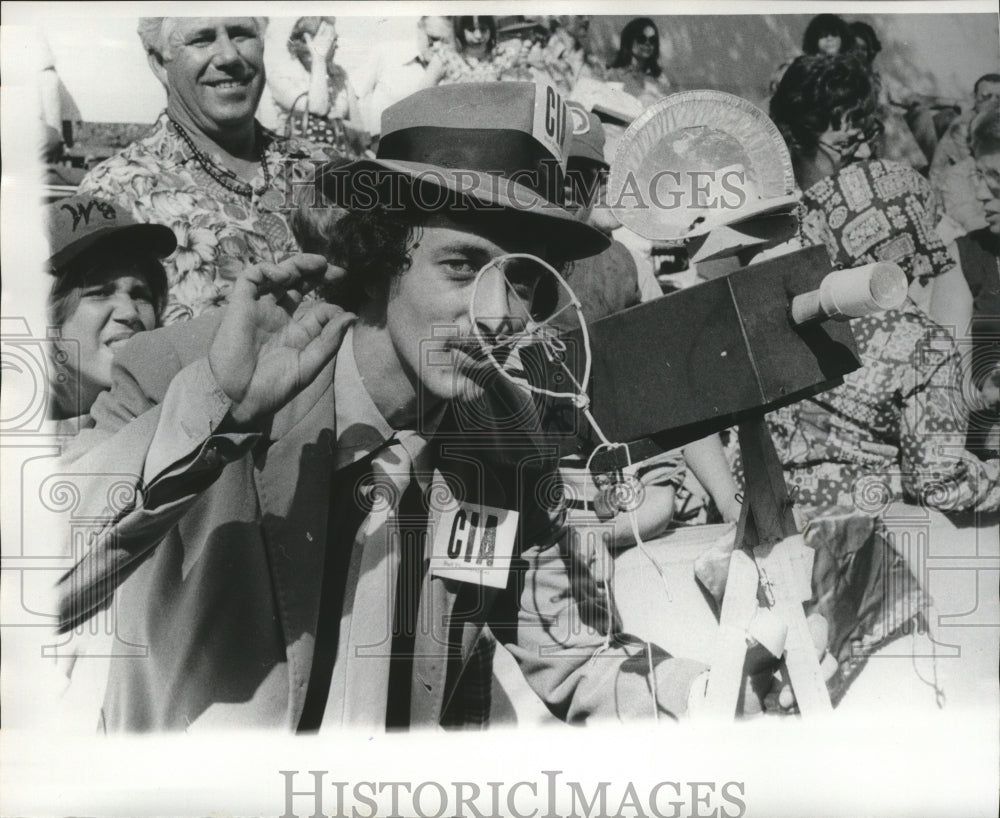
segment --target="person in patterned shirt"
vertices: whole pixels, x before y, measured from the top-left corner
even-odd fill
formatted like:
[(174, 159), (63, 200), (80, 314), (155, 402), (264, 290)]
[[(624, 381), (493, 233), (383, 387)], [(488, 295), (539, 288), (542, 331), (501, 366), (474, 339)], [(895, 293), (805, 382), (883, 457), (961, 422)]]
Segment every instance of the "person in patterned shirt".
[(454, 44), (442, 43), (429, 60), (423, 83), (426, 88), (441, 84), (531, 79), (526, 65), (527, 55), (520, 40), (512, 39), (498, 44), (496, 17), (488, 16), (461, 16), (453, 18)]
[(623, 91), (635, 97), (646, 107), (663, 98), (673, 90), (672, 84), (660, 64), (660, 34), (653, 20), (647, 17), (633, 18), (621, 31), (619, 50), (609, 65), (605, 79), (610, 82), (623, 82)]
[[(863, 367), (846, 376), (841, 386), (767, 415), (768, 424), (796, 504), (805, 509), (843, 505), (876, 514), (893, 500), (901, 498), (944, 511), (1000, 509), (1000, 468), (996, 460), (983, 462), (966, 452), (964, 443), (968, 408), (962, 393), (960, 359), (953, 336), (909, 298), (900, 308), (851, 321)], [(910, 280), (927, 281), (947, 273), (956, 265), (935, 229), (940, 217), (938, 202), (928, 182), (908, 165), (865, 158), (875, 107), (874, 89), (850, 58), (801, 57), (787, 70), (771, 102), (771, 115), (790, 148), (797, 179), (802, 187), (801, 244), (825, 246), (835, 270), (882, 261), (896, 262)]]
[(167, 225), (174, 231), (179, 246), (165, 262), (170, 297), (162, 318), (164, 325), (188, 319), (225, 302), (238, 275), (249, 264), (280, 261), (298, 250), (289, 222), (295, 196), (310, 192), (314, 163), (337, 158), (334, 151), (300, 140), (285, 140), (262, 128), (254, 116), (264, 86), (263, 33), (267, 18), (140, 18), (138, 32), (152, 69), (167, 91), (167, 107), (148, 134), (92, 169), (82, 181), (79, 192), (114, 201), (129, 211), (138, 222)]

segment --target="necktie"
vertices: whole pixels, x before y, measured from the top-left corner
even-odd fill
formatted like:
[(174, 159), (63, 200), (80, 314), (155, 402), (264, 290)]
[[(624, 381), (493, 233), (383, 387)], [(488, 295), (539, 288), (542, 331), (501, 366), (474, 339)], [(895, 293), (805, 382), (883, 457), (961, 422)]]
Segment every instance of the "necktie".
[(415, 433), (402, 432), (396, 434), (393, 444), (380, 451), (372, 461), (371, 475), (365, 501), (370, 510), (355, 536), (348, 565), (338, 641), (329, 691), (321, 729), (348, 726), (383, 731), (386, 724), (395, 613), (400, 570), (401, 537), (398, 522), (401, 501), (413, 478), (414, 469), (419, 469), (426, 442)]
[(425, 560), (428, 550), (428, 515), (424, 500), (424, 492), (415, 476), (411, 480), (400, 502), (395, 523), (395, 531), (399, 541), (400, 559), (395, 596), (396, 601), (392, 623), (392, 639), (386, 720), (386, 729), (405, 729), (409, 726), (413, 657)]

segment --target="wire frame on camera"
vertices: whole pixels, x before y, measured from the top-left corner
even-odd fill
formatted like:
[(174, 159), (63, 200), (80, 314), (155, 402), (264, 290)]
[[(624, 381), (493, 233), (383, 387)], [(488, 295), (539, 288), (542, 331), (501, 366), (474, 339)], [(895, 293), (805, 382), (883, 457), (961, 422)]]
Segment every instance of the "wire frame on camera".
[[(587, 392), (591, 369), (591, 354), (589, 334), (580, 301), (564, 278), (547, 262), (531, 254), (517, 253), (497, 257), (481, 268), (473, 284), (470, 302), (470, 313), (473, 333), (486, 360), (506, 379), (531, 393), (571, 401), (586, 412), (590, 401)], [(562, 391), (539, 385), (519, 376), (518, 370), (501, 362), (497, 354), (503, 352), (506, 361), (517, 358), (521, 349), (536, 344), (542, 348), (548, 362), (559, 367), (570, 388)], [(572, 309), (580, 326), (584, 355), (582, 375), (579, 379), (566, 363), (566, 344), (552, 321)], [(484, 279), (494, 271), (501, 277), (509, 313), (502, 316), (484, 315), (480, 301)], [(536, 282), (521, 281), (523, 270), (517, 271), (518, 262), (526, 263), (542, 274)], [(500, 331), (490, 331), (487, 323), (492, 320), (499, 323)], [(567, 301), (563, 306), (556, 307), (562, 299)]]

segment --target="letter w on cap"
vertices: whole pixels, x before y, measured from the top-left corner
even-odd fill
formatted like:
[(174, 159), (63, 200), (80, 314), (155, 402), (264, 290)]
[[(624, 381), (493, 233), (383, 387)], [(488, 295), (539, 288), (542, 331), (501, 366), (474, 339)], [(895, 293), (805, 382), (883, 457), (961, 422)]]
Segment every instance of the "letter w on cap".
[(111, 220), (116, 218), (116, 214), (113, 207), (103, 202), (93, 200), (84, 204), (71, 205), (69, 204), (63, 204), (60, 209), (69, 212), (73, 219), (72, 230), (76, 231), (82, 219), (84, 226), (89, 226), (90, 217), (95, 206), (105, 219)]

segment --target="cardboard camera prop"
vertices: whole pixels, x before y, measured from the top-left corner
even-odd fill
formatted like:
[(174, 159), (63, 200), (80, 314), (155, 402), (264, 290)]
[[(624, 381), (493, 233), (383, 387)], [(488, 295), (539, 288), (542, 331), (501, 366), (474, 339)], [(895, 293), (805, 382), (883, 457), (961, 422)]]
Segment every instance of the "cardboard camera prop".
[[(726, 277), (707, 281), (594, 322), (589, 327), (593, 357), (590, 393), (592, 413), (610, 440), (633, 443), (633, 460), (655, 451), (676, 447), (839, 385), (844, 376), (862, 365), (850, 326), (836, 319), (836, 302), (822, 301), (823, 287), (839, 296), (845, 289), (843, 282), (826, 283), (832, 270), (824, 247), (812, 247), (740, 269)], [(871, 287), (869, 271), (861, 271), (863, 297), (849, 298), (851, 308), (870, 303), (876, 309), (884, 308), (883, 286)], [(579, 375), (582, 340), (578, 332), (567, 336), (567, 366)], [(547, 373), (550, 388), (558, 388), (559, 371), (540, 362), (529, 370)], [(564, 447), (567, 452), (589, 444), (565, 435)], [(586, 429), (586, 423), (556, 423), (556, 429)], [(857, 282), (848, 280), (847, 289), (858, 289)], [(576, 411), (556, 406), (553, 411)]]

